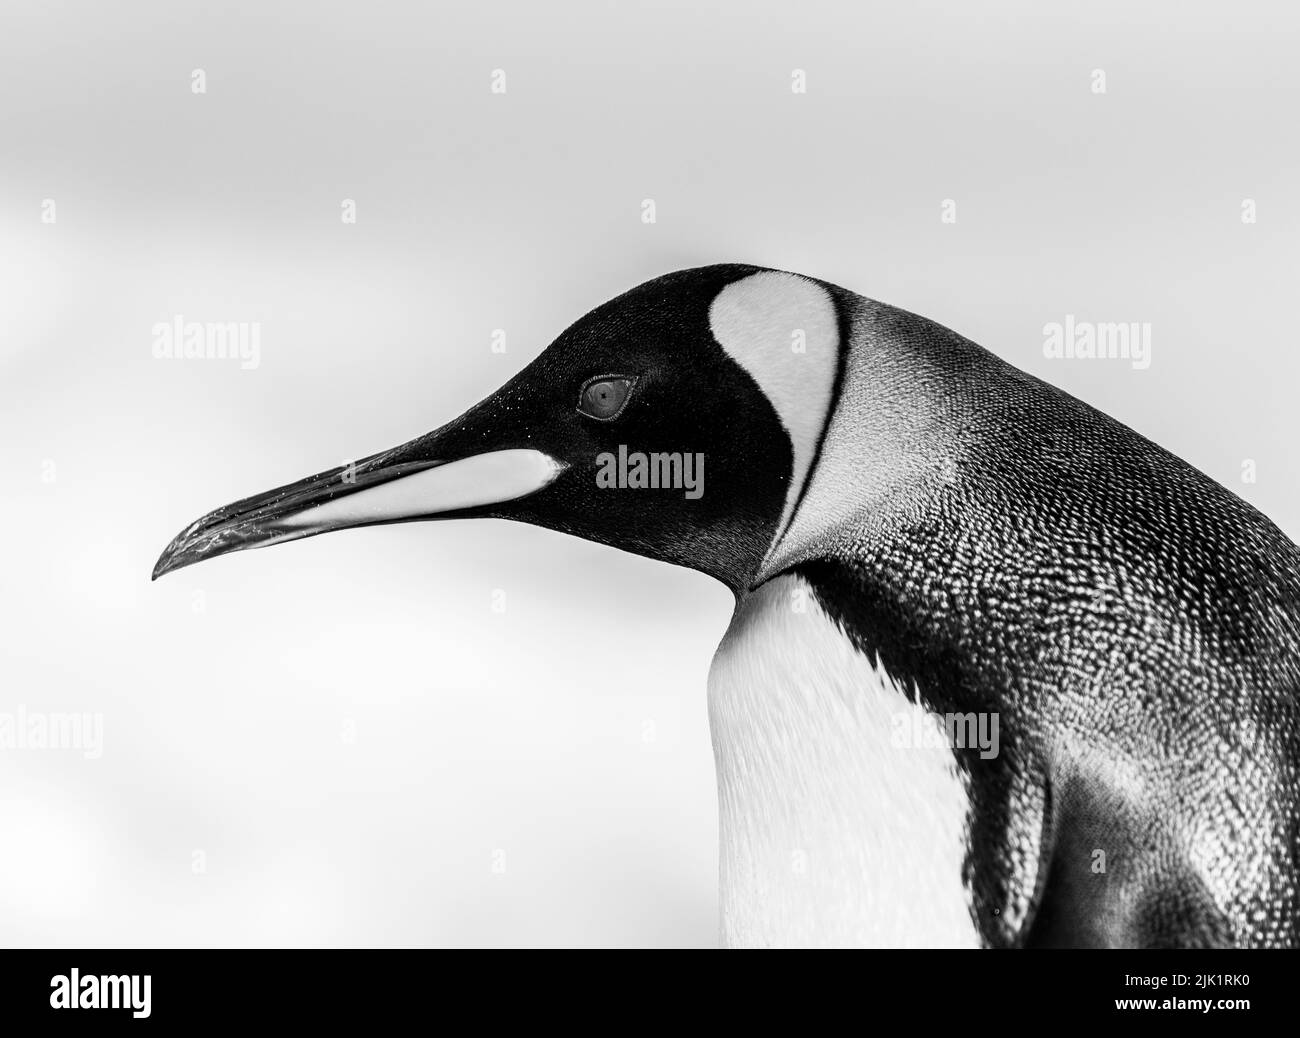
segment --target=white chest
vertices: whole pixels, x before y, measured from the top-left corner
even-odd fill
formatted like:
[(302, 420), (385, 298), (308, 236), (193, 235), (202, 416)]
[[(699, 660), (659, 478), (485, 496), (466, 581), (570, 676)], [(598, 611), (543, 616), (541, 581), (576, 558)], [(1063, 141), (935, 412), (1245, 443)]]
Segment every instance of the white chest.
[(892, 681), (853, 648), (800, 579), (783, 576), (767, 584), (747, 600), (729, 628), (713, 660), (709, 680), (709, 710), (719, 789), (722, 938), (728, 946), (781, 946), (974, 947), (980, 944), (961, 877), (968, 796), (950, 751), (931, 740), (900, 739), (897, 733), (940, 721), (921, 716)]

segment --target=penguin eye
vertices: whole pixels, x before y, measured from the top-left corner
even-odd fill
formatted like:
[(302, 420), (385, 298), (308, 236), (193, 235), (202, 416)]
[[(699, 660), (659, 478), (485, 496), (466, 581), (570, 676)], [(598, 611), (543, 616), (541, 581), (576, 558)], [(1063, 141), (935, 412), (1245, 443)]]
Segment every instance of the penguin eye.
[(579, 412), (594, 419), (607, 421), (617, 417), (625, 405), (635, 380), (627, 377), (607, 375), (598, 377), (587, 382), (582, 389), (577, 407)]

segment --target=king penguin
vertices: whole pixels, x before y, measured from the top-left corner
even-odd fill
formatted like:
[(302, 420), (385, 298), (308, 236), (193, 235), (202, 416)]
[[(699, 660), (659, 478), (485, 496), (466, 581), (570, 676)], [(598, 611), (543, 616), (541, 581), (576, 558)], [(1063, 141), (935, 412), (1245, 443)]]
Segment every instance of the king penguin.
[[(1028, 947), (1293, 946), (1300, 942), (1300, 551), (1268, 519), (1208, 477), (1127, 427), (934, 322), (810, 277), (752, 266), (719, 265), (671, 273), (629, 291), (583, 316), (503, 388), (441, 428), (374, 456), (217, 509), (184, 529), (160, 556), (153, 577), (211, 557), (350, 527), (428, 519), (499, 518), (531, 523), (700, 571), (727, 584), (737, 605), (708, 674), (708, 705), (718, 782), (721, 936), (727, 946)], [(708, 480), (694, 496), (671, 484), (611, 487), (600, 471), (621, 448), (654, 458), (701, 457)]]

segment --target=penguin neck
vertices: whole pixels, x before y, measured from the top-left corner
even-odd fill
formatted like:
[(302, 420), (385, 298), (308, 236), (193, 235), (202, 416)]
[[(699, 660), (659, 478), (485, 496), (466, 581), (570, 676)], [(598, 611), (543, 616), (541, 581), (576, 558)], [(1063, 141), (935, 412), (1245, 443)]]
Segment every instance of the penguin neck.
[[(793, 516), (766, 558), (719, 648), (710, 675), (710, 714), (719, 787), (723, 940), (740, 945), (976, 946), (982, 943), (966, 878), (975, 793), (937, 714), (958, 689), (940, 687), (950, 671), (901, 651), (915, 641), (891, 636), (930, 630), (927, 619), (910, 611), (927, 607), (908, 596), (908, 574), (932, 566), (925, 538), (961, 483), (983, 407), (998, 401), (974, 401), (970, 384), (1000, 385), (1010, 368), (975, 344), (927, 319), (836, 290), (845, 326), (843, 369), (835, 405)], [(919, 702), (904, 694), (894, 677), (902, 677)]]
[(969, 804), (965, 782), (945, 741), (923, 737), (939, 721), (909, 701), (892, 679), (852, 645), (800, 576), (782, 574), (745, 597), (715, 657), (709, 679), (709, 710), (719, 788), (722, 937), (730, 946), (977, 946), (979, 941), (962, 878)]
[[(992, 409), (1001, 405), (997, 388), (1019, 373), (980, 346), (927, 319), (838, 289), (834, 290), (845, 328), (841, 375), (822, 441), (802, 487), (797, 488), (798, 504), (786, 527), (769, 547), (753, 584), (758, 585), (805, 562), (836, 556), (861, 555), (861, 546), (872, 545), (890, 553), (961, 479), (963, 465)], [(989, 399), (975, 399), (974, 386), (989, 386)]]

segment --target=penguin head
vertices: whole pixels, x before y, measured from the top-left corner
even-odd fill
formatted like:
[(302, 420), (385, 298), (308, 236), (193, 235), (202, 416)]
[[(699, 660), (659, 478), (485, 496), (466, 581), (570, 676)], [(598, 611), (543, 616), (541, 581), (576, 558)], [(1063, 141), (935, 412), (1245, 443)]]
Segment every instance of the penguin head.
[(436, 519), (501, 518), (531, 523), (708, 573), (740, 593), (751, 587), (791, 517), (819, 449), (839, 375), (840, 320), (830, 288), (799, 275), (728, 264), (682, 271), (645, 283), (584, 315), (502, 388), (446, 425), (397, 447), (217, 509), (188, 526), (168, 546), (155, 565), (154, 578), (204, 559), (351, 527)]

